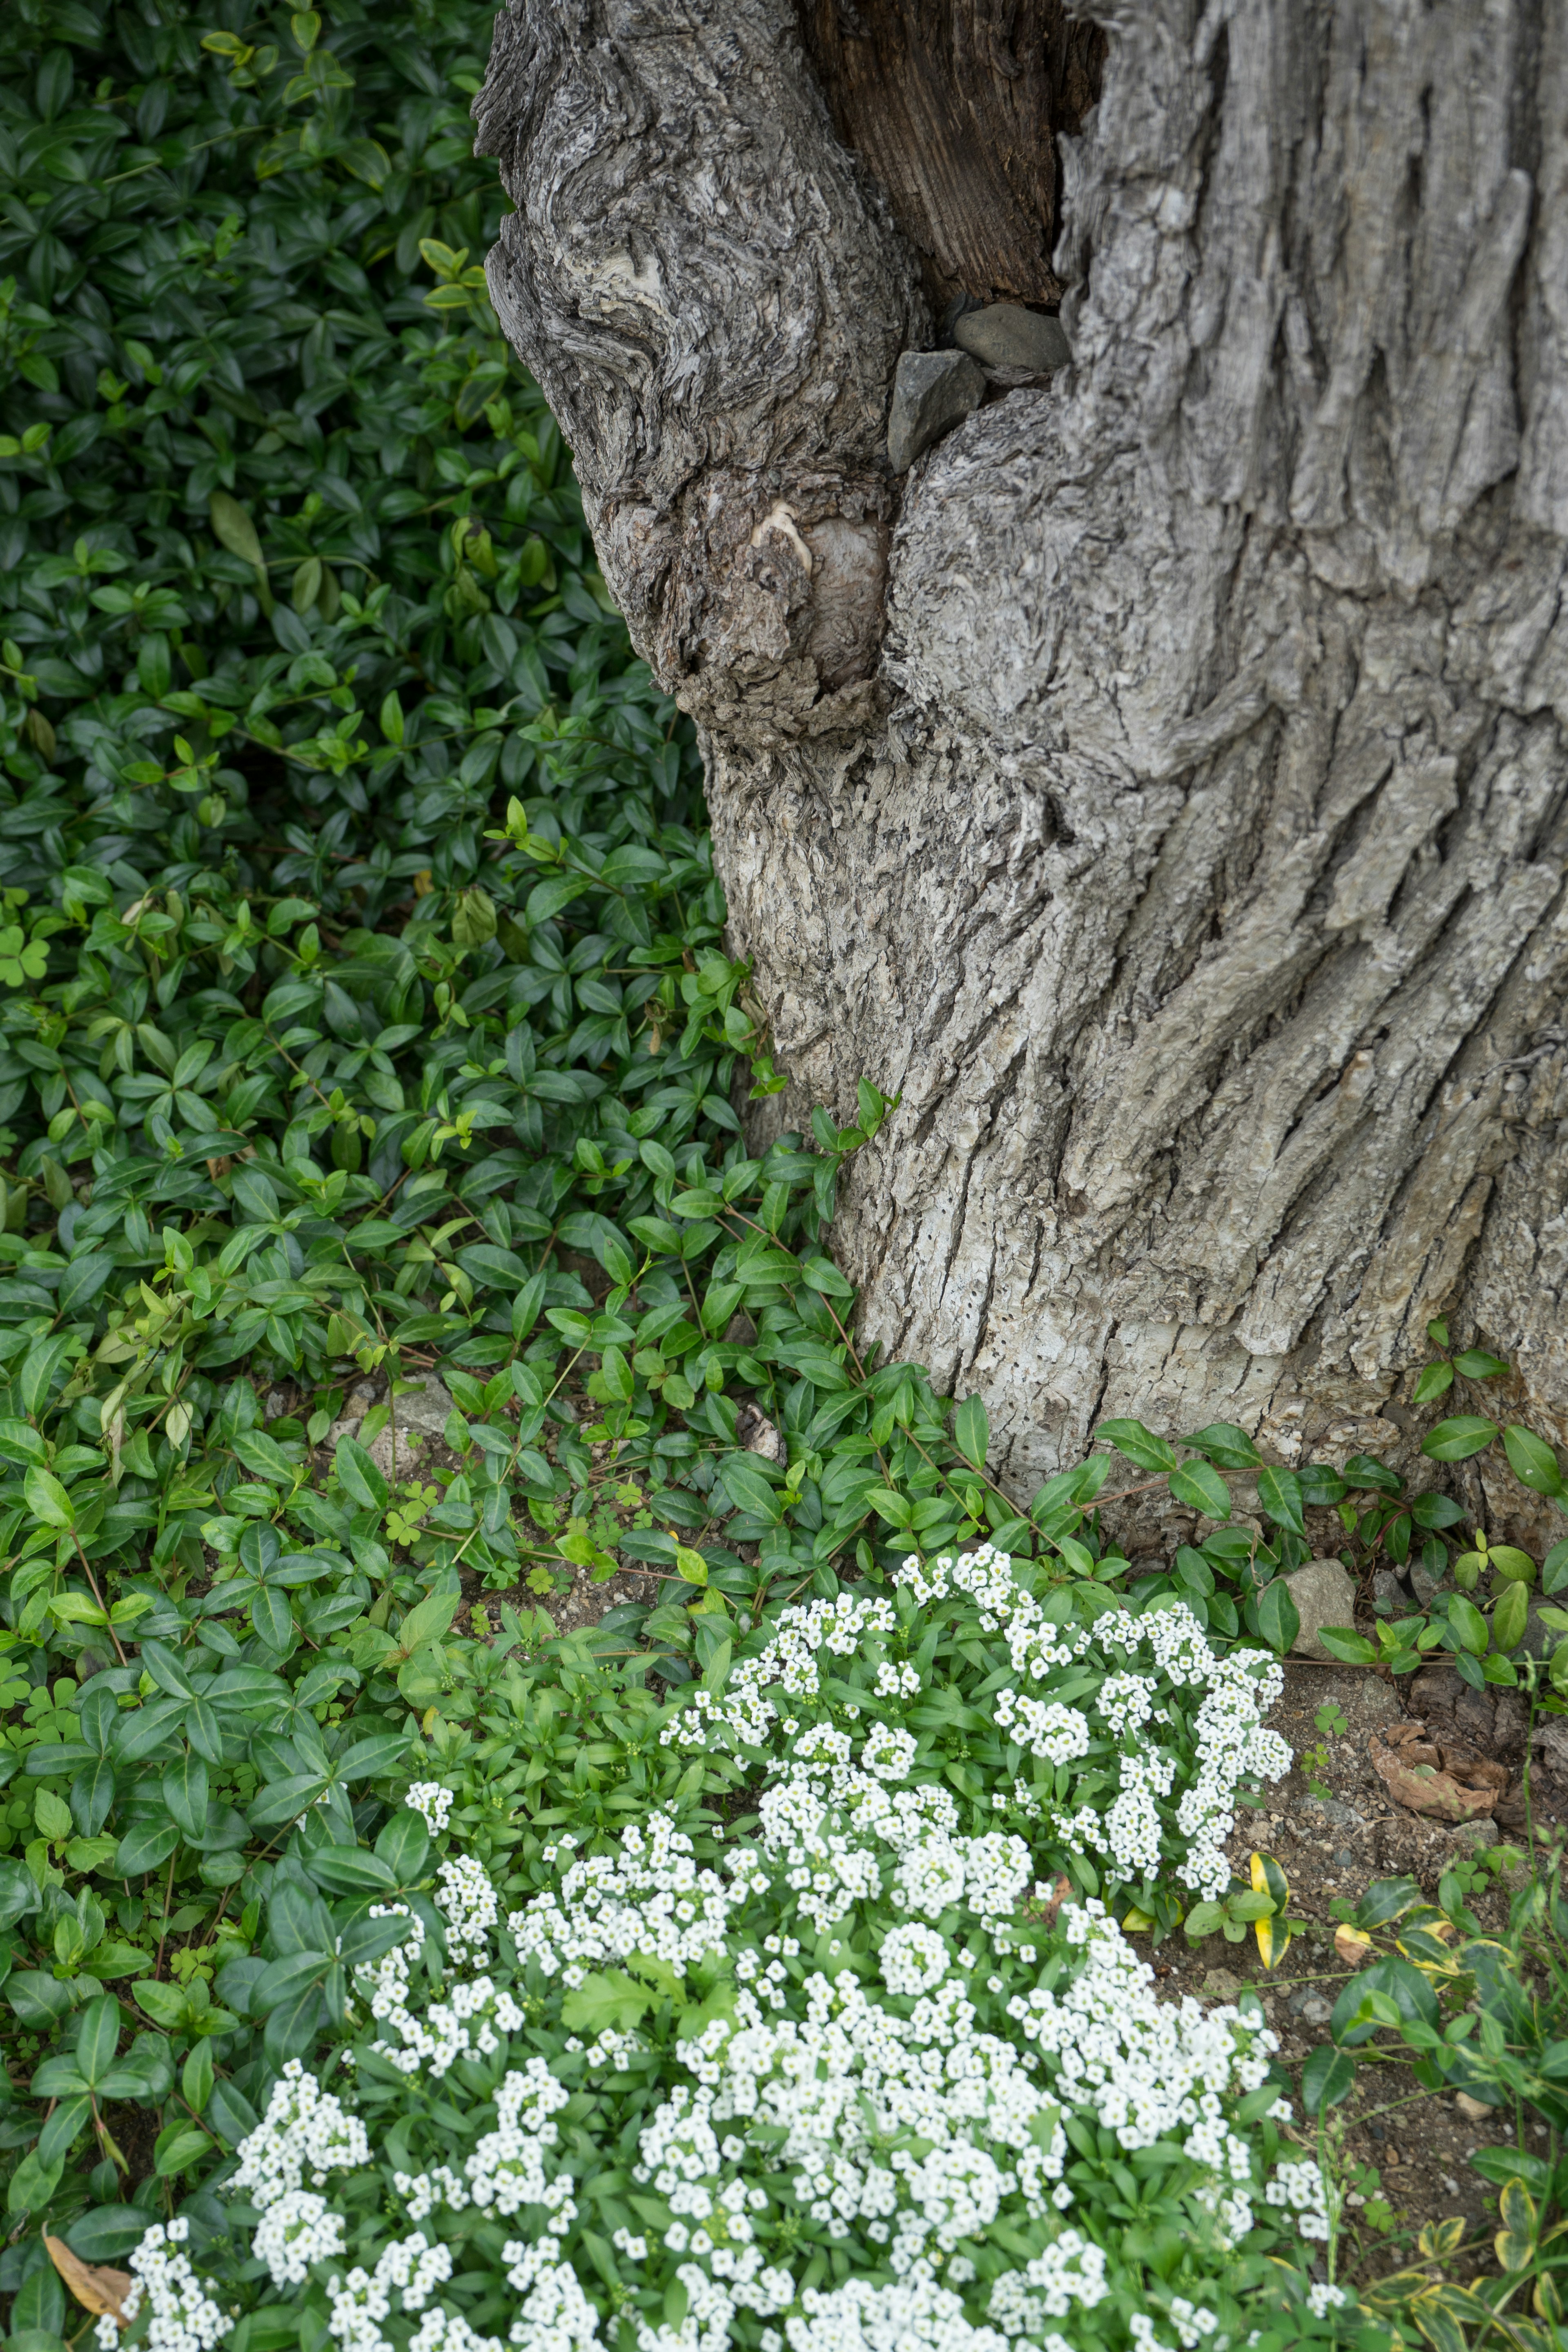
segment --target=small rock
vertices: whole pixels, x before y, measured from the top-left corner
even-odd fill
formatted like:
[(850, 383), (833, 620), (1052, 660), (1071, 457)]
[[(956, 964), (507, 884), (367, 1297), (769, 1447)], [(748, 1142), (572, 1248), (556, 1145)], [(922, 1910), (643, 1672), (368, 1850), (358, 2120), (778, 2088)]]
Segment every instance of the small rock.
[(986, 367), (1025, 371), (1036, 374), (1055, 371), (1071, 362), (1071, 347), (1058, 320), (1016, 303), (1003, 302), (965, 313), (956, 320), (952, 331), (957, 345)]
[(290, 1410), (288, 1397), (281, 1389), (273, 1389), (268, 1392), (264, 1403), (264, 1418), (269, 1422), (288, 1415)]
[(393, 1425), (389, 1424), (382, 1429), (368, 1449), (370, 1458), (388, 1480), (410, 1477), (414, 1473), (418, 1456), (426, 1441), (400, 1423), (396, 1429), (395, 1452)]
[(1455, 2105), (1458, 2113), (1468, 2120), (1477, 2123), (1488, 2121), (1492, 2117), (1492, 2109), (1484, 2103), (1464, 2093), (1456, 2094)]
[(1427, 1611), (1436, 1593), (1446, 1586), (1447, 1577), (1441, 1574), (1434, 1575), (1419, 1561), (1414, 1561), (1409, 1571), (1409, 1580), (1414, 1596), (1419, 1609)]
[(1386, 1568), (1376, 1570), (1373, 1579), (1373, 1604), (1377, 1614), (1398, 1618), (1410, 1612), (1410, 1596), (1402, 1580), (1394, 1570)]
[(901, 473), (938, 438), (979, 406), (985, 389), (984, 378), (973, 358), (961, 352), (902, 353), (898, 361), (888, 428), (888, 455), (894, 473)]
[(739, 1446), (781, 1465), (787, 1465), (787, 1446), (778, 1428), (752, 1402), (742, 1403), (737, 1414), (736, 1442)]
[(1206, 1973), (1200, 1989), (1204, 1997), (1228, 2002), (1237, 2000), (1244, 1989), (1244, 1980), (1229, 1970), (1223, 1969), (1215, 1969)]
[(1314, 2026), (1322, 2026), (1329, 2022), (1332, 2013), (1332, 2005), (1320, 1994), (1314, 1994), (1302, 2003), (1299, 2013), (1305, 2023)]
[(1489, 1817), (1480, 1817), (1457, 1826), (1450, 1833), (1448, 1843), (1456, 1853), (1472, 1852), (1499, 1843), (1500, 1834), (1496, 1822)]
[(1300, 1810), (1313, 1827), (1325, 1823), (1345, 1829), (1361, 1829), (1367, 1826), (1366, 1817), (1352, 1806), (1337, 1800), (1307, 1798), (1302, 1800)]
[(398, 1430), (437, 1438), (443, 1436), (447, 1417), (454, 1409), (454, 1401), (443, 1384), (433, 1375), (425, 1375), (409, 1393), (388, 1399)]
[(1292, 1646), (1292, 1654), (1327, 1658), (1330, 1654), (1318, 1637), (1322, 1626), (1352, 1627), (1355, 1587), (1340, 1559), (1326, 1557), (1315, 1559), (1288, 1575), (1284, 1580), (1300, 1619), (1300, 1630)]
[(1558, 1778), (1568, 1778), (1568, 1719), (1553, 1717), (1543, 1719), (1534, 1729), (1531, 1744), (1539, 1752), (1539, 1760), (1543, 1769)]
[(1337, 1865), (1342, 1868), (1350, 1868), (1354, 1866), (1359, 1859), (1353, 1849), (1346, 1847), (1339, 1849), (1335, 1853), (1334, 1859)]
[(330, 1426), (325, 1444), (333, 1450), (342, 1437), (356, 1437), (364, 1416), (376, 1402), (380, 1392), (374, 1382), (363, 1379), (350, 1391), (342, 1414)]

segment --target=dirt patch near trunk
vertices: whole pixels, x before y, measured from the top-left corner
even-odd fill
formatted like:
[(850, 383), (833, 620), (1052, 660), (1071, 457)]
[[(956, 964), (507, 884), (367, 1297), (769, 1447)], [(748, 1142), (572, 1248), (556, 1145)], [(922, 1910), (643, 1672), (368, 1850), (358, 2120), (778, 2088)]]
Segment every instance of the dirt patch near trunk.
[[(1524, 1881), (1523, 1861), (1496, 1872), (1483, 1857), (1526, 1845), (1525, 1811), (1520, 1783), (1528, 1717), (1512, 1692), (1472, 1694), (1450, 1668), (1428, 1668), (1398, 1691), (1371, 1673), (1287, 1664), (1285, 1695), (1269, 1720), (1295, 1751), (1296, 1764), (1256, 1811), (1241, 1815), (1228, 1848), (1235, 1876), (1246, 1881), (1252, 1851), (1272, 1853), (1289, 1879), (1292, 1916), (1308, 1923), (1274, 1971), (1264, 1969), (1254, 1936), (1234, 1946), (1219, 1935), (1190, 1947), (1179, 1933), (1150, 1954), (1165, 1994), (1234, 2000), (1244, 1987), (1255, 1988), (1281, 2044), (1279, 2057), (1298, 2085), (1304, 2061), (1327, 2038), (1330, 2009), (1348, 1973), (1333, 1947), (1334, 1906), (1356, 1903), (1375, 1879), (1409, 1875), (1433, 1901), (1445, 1874), (1457, 1869), (1476, 1880), (1466, 1899), (1485, 1933), (1505, 1928), (1511, 1889)], [(1428, 2220), (1462, 2216), (1472, 2228), (1496, 2205), (1496, 2194), (1467, 2165), (1471, 2152), (1512, 2137), (1505, 2124), (1468, 2116), (1452, 2098), (1425, 2094), (1404, 2065), (1363, 2070), (1345, 2109), (1352, 2122), (1344, 2153), (1355, 2175), (1348, 2214), (1347, 2269), (1364, 2277), (1399, 2267), (1407, 2236)], [(1421, 1817), (1396, 1803), (1372, 1760), (1373, 1746), (1406, 1721), (1405, 1699), (1441, 1738), (1510, 1763), (1510, 1793), (1491, 1817), (1460, 1826)], [(1539, 1751), (1530, 1790), (1536, 1838), (1549, 1854), (1568, 1796)]]

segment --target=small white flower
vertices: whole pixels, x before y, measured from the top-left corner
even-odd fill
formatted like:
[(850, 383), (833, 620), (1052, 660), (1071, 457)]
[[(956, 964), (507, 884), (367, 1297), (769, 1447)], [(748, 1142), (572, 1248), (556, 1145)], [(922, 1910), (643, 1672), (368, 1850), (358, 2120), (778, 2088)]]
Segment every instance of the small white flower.
[(447, 1829), (453, 1802), (452, 1792), (437, 1782), (416, 1782), (410, 1786), (405, 1799), (405, 1806), (420, 1813), (433, 1833), (439, 1833)]

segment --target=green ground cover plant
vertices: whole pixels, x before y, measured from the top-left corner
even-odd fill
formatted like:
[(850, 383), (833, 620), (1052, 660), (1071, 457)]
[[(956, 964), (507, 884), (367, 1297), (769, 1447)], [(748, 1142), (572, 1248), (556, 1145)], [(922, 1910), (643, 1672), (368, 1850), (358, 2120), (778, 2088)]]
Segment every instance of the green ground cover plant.
[[(560, 435), (500, 338), (479, 271), (504, 204), (468, 124), (489, 32), (474, 0), (265, 14), (238, 0), (14, 0), (0, 35), (0, 1992), (9, 2009), (0, 2116), (12, 2352), (52, 2352), (83, 2326), (43, 2239), (112, 2263), (169, 2224), (241, 2305), (237, 2352), (323, 2352), (332, 2256), (263, 2290), (234, 2168), (288, 2064), (353, 2083), (413, 2166), (442, 2101), (373, 2053), (362, 2006), (408, 1961), (422, 2018), (469, 1980), (442, 1869), (521, 1916), (566, 1865), (624, 1871), (630, 1830), (712, 1874), (750, 1838), (764, 1884), (682, 1979), (635, 1942), (595, 1991), (616, 2098), (591, 2084), (584, 2003), (492, 1920), (490, 1983), (525, 2018), (459, 2063), (470, 2146), (516, 2062), (567, 2086), (562, 2129), (608, 2185), (689, 2074), (687, 2045), (752, 1997), (802, 2027), (861, 1987), (906, 2042), (925, 2000), (886, 1972), (906, 1854), (821, 1769), (859, 1772), (873, 1721), (911, 1741), (907, 1778), (950, 1845), (1028, 1855), (1043, 1983), (1142, 1982), (1090, 1903), (1163, 1935), (1207, 1904), (1265, 1937), (1272, 1895), (1231, 1892), (1214, 1864), (1211, 1697), (1256, 1688), (1298, 1629), (1281, 1574), (1309, 1557), (1305, 1511), (1331, 1503), (1359, 1559), (1458, 1522), (1443, 1496), (1403, 1502), (1376, 1463), (1279, 1467), (1225, 1423), (1173, 1443), (1129, 1422), (1022, 1507), (989, 1476), (984, 1406), (937, 1395), (923, 1368), (863, 1357), (828, 1238), (838, 1170), (890, 1108), (868, 1076), (851, 1127), (827, 1118), (752, 1157), (743, 1105), (781, 1087), (746, 969), (727, 956), (690, 729), (635, 657), (597, 573)], [(800, 2211), (785, 2139), (755, 2145), (797, 2286), (838, 2304), (773, 2313), (801, 2352), (909, 2321), (983, 2347), (996, 2277), (1044, 2262), (1079, 2222), (1114, 2267), (1097, 2299), (1037, 2282), (1000, 2343), (1073, 2311), (1072, 2343), (1207, 2341), (1289, 2242), (1278, 2340), (1362, 2326), (1265, 2200), (1226, 2252), (1202, 2163), (1058, 2104), (1079, 2221), (1000, 2202), (917, 2314), (842, 2299), (889, 2243)], [(646, 2275), (614, 2237), (647, 2235), (636, 2199), (569, 2246), (605, 2342), (718, 2345), (668, 2237)], [(1023, 1941), (958, 1898), (916, 1910), (957, 2049), (1017, 2036)], [(806, 1937), (766, 1792), (808, 1789), (860, 1888), (842, 1935)], [(1214, 2079), (1254, 2189), (1291, 2158), (1257, 2018), (1214, 2029)], [(788, 1722), (734, 1712), (803, 1609), (820, 1634), (872, 1604), (887, 1612)], [(455, 1402), (435, 1467), (401, 1481), (372, 1457), (379, 1424), (433, 1367)], [(1134, 1571), (1103, 1507), (1159, 1483), (1202, 1517), (1203, 1539)], [(655, 1571), (664, 1592), (563, 1642), (538, 1604), (628, 1563)], [(487, 2222), (447, 2332), (483, 2328), (511, 2257)], [(1035, 1611), (1061, 1651), (1004, 1722), (1006, 1639)], [(1154, 1688), (1144, 1780), (1113, 1765), (1118, 1677)], [(992, 1614), (931, 1563), (954, 1554), (1015, 1563)], [(375, 2265), (388, 2182), (352, 2178), (353, 2248)], [(1123, 1600), (1186, 1679), (1115, 1651)], [(327, 1442), (353, 1381), (386, 1384), (360, 1433)], [(932, 2164), (912, 2124), (873, 2169)], [(1459, 1450), (1529, 1435), (1472, 1415)], [(735, 2305), (737, 2341), (767, 2346), (761, 2306)], [(387, 2320), (396, 2352), (423, 2326), (407, 2304)]]

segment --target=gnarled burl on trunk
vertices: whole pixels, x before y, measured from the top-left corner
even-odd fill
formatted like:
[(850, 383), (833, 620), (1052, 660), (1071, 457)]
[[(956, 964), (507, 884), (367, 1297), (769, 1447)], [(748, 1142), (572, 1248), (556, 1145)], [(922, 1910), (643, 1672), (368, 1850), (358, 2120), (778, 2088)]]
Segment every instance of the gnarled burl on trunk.
[[(852, 1169), (835, 1236), (871, 1339), (987, 1398), (1004, 1467), (1020, 1484), (1075, 1458), (1101, 1415), (1134, 1414), (1166, 1432), (1237, 1420), (1282, 1454), (1404, 1444), (1408, 1375), (1437, 1310), (1519, 1364), (1540, 1425), (1568, 1440), (1564, 844), (1568, 827), (1568, 11), (1524, 0), (1103, 0), (1073, 26), (1047, 0), (518, 0), (500, 17), (478, 121), (517, 206), (489, 264), (495, 307), (573, 447), (601, 562), (640, 650), (700, 727), (734, 950), (752, 959), (798, 1116), (816, 1098), (848, 1118), (862, 1073), (902, 1105)], [(1029, 383), (993, 374), (984, 404), (895, 478), (885, 450), (899, 354), (940, 347), (963, 304), (1056, 301), (1073, 363)]]

